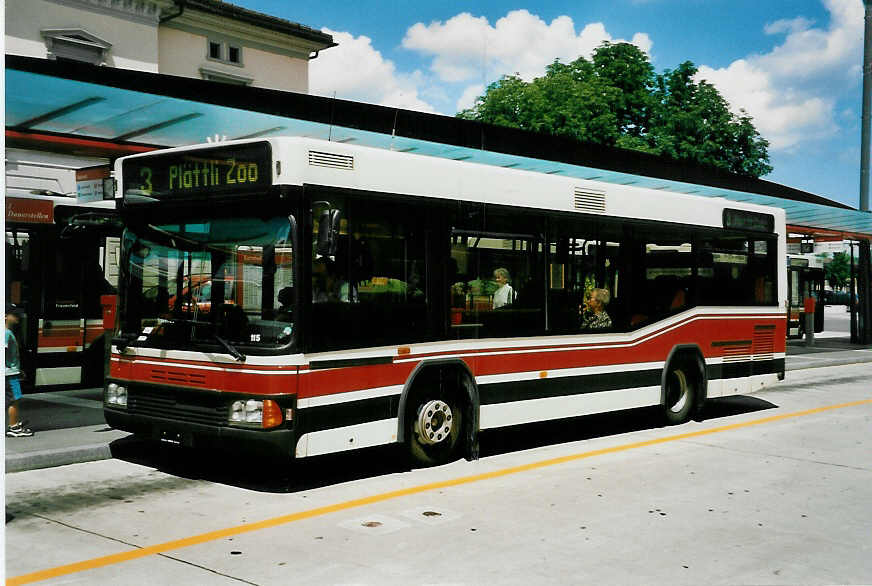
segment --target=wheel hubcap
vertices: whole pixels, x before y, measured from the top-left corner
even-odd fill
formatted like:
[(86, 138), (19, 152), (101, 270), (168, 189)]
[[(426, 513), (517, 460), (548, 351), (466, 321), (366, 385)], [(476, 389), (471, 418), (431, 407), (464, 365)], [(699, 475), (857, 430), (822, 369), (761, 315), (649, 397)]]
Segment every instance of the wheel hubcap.
[(684, 407), (688, 399), (688, 385), (687, 378), (682, 370), (676, 370), (673, 372), (674, 380), (671, 390), (670, 397), (671, 403), (670, 410), (676, 413), (680, 412)]
[(453, 424), (453, 415), (449, 405), (440, 400), (432, 400), (422, 405), (419, 410), (417, 418), (415, 422), (415, 432), (422, 443), (432, 445), (440, 443), (450, 436)]

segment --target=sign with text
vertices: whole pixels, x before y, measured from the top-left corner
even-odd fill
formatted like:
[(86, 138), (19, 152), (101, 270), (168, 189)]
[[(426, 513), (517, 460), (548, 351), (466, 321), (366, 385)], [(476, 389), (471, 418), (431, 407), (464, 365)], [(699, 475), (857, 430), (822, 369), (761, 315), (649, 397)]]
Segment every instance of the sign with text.
[(122, 174), (125, 201), (129, 203), (167, 199), (183, 199), (187, 197), (246, 193), (267, 188), (272, 184), (270, 144), (264, 142), (239, 145), (231, 145), (211, 148), (195, 149), (172, 153), (152, 154), (123, 161)]
[(110, 170), (109, 166), (96, 166), (76, 170), (77, 202), (82, 203), (96, 201), (100, 201), (112, 198), (112, 194), (108, 194), (108, 198), (104, 197), (104, 180), (110, 178)]
[(10, 223), (14, 222), (23, 223), (50, 224), (54, 224), (53, 206), (53, 202), (49, 200), (44, 200), (10, 197), (5, 198), (6, 222)]
[(770, 233), (774, 231), (774, 215), (727, 208), (723, 210), (723, 227), (731, 229), (736, 229)]

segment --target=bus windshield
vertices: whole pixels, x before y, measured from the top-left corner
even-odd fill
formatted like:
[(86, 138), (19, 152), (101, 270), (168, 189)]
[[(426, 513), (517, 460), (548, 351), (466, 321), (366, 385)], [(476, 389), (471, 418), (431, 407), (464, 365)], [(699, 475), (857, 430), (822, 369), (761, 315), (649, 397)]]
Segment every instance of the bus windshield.
[(144, 224), (126, 229), (122, 240), (121, 305), (121, 333), (130, 345), (163, 348), (186, 348), (203, 344), (218, 345), (238, 359), (245, 359), (242, 350), (273, 349), (287, 346), (291, 343), (294, 326), (293, 309), (296, 301), (294, 277), (293, 231), (294, 221), (291, 216), (270, 217), (199, 218), (186, 223)]

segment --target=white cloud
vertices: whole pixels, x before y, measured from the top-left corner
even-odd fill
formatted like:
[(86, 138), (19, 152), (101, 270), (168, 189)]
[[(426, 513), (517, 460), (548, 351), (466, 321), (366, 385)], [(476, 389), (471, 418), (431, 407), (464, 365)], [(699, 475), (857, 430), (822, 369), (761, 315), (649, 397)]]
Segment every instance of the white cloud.
[(802, 17), (778, 21), (767, 26), (765, 31), (771, 34), (787, 33), (784, 42), (765, 54), (749, 56), (720, 69), (702, 66), (697, 77), (713, 83), (736, 110), (743, 108), (753, 117), (755, 126), (770, 143), (773, 151), (794, 149), (805, 140), (827, 138), (838, 132), (835, 96), (841, 88), (848, 89), (857, 82), (862, 50), (864, 9), (861, 0), (823, 0), (831, 16), (828, 28), (813, 27), (811, 22)]
[(474, 84), (466, 88), (461, 95), (456, 104), (456, 109), (458, 112), (465, 109), (468, 109), (475, 105), (476, 98), (484, 93), (485, 87), (481, 84)]
[[(576, 33), (574, 21), (568, 16), (560, 16), (548, 23), (526, 10), (514, 10), (491, 25), (485, 17), (476, 17), (468, 13), (461, 13), (443, 22), (438, 21), (428, 24), (418, 23), (409, 28), (401, 46), (432, 58), (430, 68), (441, 81), (453, 83), (475, 80), (491, 81), (505, 74), (517, 73), (524, 79), (528, 80), (544, 74), (545, 67), (557, 57), (566, 63), (582, 55), (589, 58), (595, 48), (605, 41), (622, 42), (609, 34), (602, 23), (587, 24), (580, 32)], [(652, 42), (646, 33), (637, 33), (631, 41), (647, 53), (651, 50)]]
[(763, 137), (770, 141), (772, 150), (788, 149), (795, 146), (803, 140), (825, 138), (833, 134), (836, 128), (833, 122), (834, 100), (830, 97), (822, 97), (811, 92), (799, 92), (788, 87), (778, 85), (775, 76), (769, 71), (745, 60), (738, 60), (726, 68), (715, 70), (705, 66), (700, 67), (697, 78), (706, 80), (715, 85), (737, 113), (741, 108), (753, 117), (754, 124)]
[(800, 16), (793, 19), (782, 19), (768, 24), (764, 27), (764, 31), (768, 34), (772, 35), (784, 33), (798, 33), (809, 29), (815, 22)]
[[(444, 22), (418, 23), (409, 28), (402, 43), (403, 48), (430, 58), (430, 73), (398, 71), (396, 65), (374, 48), (370, 37), (325, 29), (339, 45), (321, 53), (310, 69), (309, 86), (312, 94), (366, 102), (430, 112), (437, 111), (432, 104), (439, 104), (441, 109), (449, 109), (453, 105), (459, 110), (473, 106), (476, 96), (483, 94), (485, 85), (505, 74), (518, 73), (527, 80), (544, 74), (546, 68), (556, 57), (567, 63), (581, 55), (588, 57), (603, 41), (624, 42), (609, 35), (602, 23), (590, 23), (576, 33), (574, 21), (568, 16), (557, 17), (549, 24), (526, 10), (515, 10), (490, 25), (487, 19), (462, 12)], [(631, 41), (647, 53), (651, 50), (652, 42), (646, 33), (636, 33)]]
[(393, 62), (383, 57), (381, 53), (372, 46), (370, 38), (363, 35), (356, 37), (349, 33), (323, 29), (326, 33), (331, 34), (338, 46), (322, 52), (310, 69), (309, 83), (311, 94), (335, 97), (342, 99), (352, 100), (429, 112), (433, 112), (434, 108), (417, 94), (423, 79), (419, 72), (405, 73), (398, 72)]

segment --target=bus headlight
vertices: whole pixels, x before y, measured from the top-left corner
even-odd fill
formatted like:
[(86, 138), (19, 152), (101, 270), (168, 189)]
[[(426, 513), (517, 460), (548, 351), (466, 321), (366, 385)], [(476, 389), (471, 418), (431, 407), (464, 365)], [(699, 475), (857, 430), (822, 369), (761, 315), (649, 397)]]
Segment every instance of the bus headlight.
[(126, 387), (113, 382), (107, 385), (105, 396), (105, 404), (110, 405), (126, 407), (128, 402), (127, 391)]
[(281, 410), (276, 402), (272, 400), (261, 400), (250, 399), (235, 401), (230, 405), (228, 419), (229, 424), (250, 427), (256, 427), (269, 428), (277, 426), (282, 423), (282, 414)]

